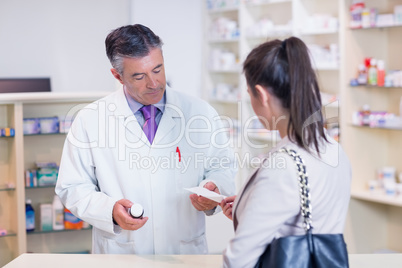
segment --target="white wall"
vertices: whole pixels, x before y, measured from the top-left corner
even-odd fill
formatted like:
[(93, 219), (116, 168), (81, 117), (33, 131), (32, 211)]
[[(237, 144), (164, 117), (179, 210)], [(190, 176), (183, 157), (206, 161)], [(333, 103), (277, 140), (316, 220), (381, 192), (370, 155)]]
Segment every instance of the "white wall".
[(74, 92), (85, 91), (110, 91), (115, 89), (115, 82), (110, 72), (110, 64), (106, 56), (104, 41), (108, 33), (113, 29), (129, 23), (129, 13), (130, 0), (56, 0), (0, 0), (0, 78), (17, 77), (51, 77), (52, 91)]
[(61, 92), (102, 91), (110, 91), (116, 89), (116, 83), (110, 72), (110, 64), (105, 54), (104, 40), (108, 33), (115, 28), (132, 23), (141, 23), (148, 26), (164, 40), (164, 52), (167, 77), (175, 89), (197, 96), (201, 96), (202, 44), (202, 0), (146, 0), (40, 0), (0, 0), (0, 78), (21, 77), (51, 77), (52, 91)]
[(168, 81), (171, 83), (172, 88), (196, 96), (201, 96), (202, 59), (203, 25), (202, 13), (204, 0), (132, 0), (131, 17), (132, 24), (137, 23), (142, 24), (150, 28), (156, 34), (160, 36), (164, 43), (163, 49), (165, 62), (165, 68)]

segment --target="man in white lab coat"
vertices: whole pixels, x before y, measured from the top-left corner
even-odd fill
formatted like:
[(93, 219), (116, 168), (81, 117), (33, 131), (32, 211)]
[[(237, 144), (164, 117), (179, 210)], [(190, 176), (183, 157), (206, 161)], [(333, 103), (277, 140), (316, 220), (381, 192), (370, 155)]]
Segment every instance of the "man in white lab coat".
[[(113, 67), (111, 71), (114, 77), (122, 84), (123, 88), (102, 99), (90, 104), (79, 112), (75, 119), (64, 146), (56, 190), (65, 206), (81, 219), (93, 225), (93, 253), (130, 254), (207, 254), (207, 247), (205, 233), (205, 215), (213, 215), (220, 210), (218, 203), (188, 192), (185, 188), (200, 186), (227, 196), (234, 195), (234, 155), (229, 146), (228, 136), (215, 110), (204, 101), (183, 94), (166, 87), (166, 82), (162, 49), (162, 40), (147, 27), (137, 24), (121, 27), (111, 32), (106, 39), (106, 53)], [(144, 217), (137, 219), (130, 216), (127, 211), (133, 203), (140, 203), (144, 209)]]

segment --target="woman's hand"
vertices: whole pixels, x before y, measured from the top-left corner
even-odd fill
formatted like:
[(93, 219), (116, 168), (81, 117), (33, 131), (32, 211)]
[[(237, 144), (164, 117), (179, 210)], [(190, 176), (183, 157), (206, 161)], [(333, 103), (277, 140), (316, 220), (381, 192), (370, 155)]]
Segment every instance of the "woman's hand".
[(225, 216), (232, 220), (232, 209), (233, 203), (236, 197), (236, 195), (228, 197), (221, 201), (220, 205)]

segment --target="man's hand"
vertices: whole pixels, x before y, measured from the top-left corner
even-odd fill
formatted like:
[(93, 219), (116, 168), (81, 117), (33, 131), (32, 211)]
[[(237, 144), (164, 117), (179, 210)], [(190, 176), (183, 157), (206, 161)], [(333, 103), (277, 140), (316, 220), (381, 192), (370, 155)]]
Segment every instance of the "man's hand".
[(236, 197), (236, 196), (237, 195), (228, 197), (221, 201), (220, 205), (225, 216), (232, 220), (232, 209), (233, 203)]
[[(201, 196), (199, 196), (196, 194), (191, 194), (190, 197), (192, 204), (198, 211), (205, 211), (210, 210), (216, 207), (216, 206), (220, 204), (216, 202)], [(213, 191), (219, 194), (221, 194), (220, 193), (216, 185), (213, 182), (209, 182), (204, 185), (204, 188), (209, 189), (207, 190)]]
[(126, 199), (121, 199), (115, 203), (112, 214), (115, 221), (122, 229), (127, 230), (137, 230), (141, 228), (147, 221), (149, 217), (145, 217), (140, 219), (136, 219), (132, 217), (128, 214), (128, 210), (133, 204), (132, 202)]

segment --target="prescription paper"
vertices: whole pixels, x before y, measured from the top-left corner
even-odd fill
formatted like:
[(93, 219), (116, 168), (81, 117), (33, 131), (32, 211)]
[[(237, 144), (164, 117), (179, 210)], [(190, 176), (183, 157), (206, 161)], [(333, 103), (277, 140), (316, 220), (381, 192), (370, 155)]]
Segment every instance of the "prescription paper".
[(213, 201), (220, 203), (226, 196), (218, 194), (203, 187), (195, 187), (191, 188), (183, 188), (200, 196), (202, 196)]

